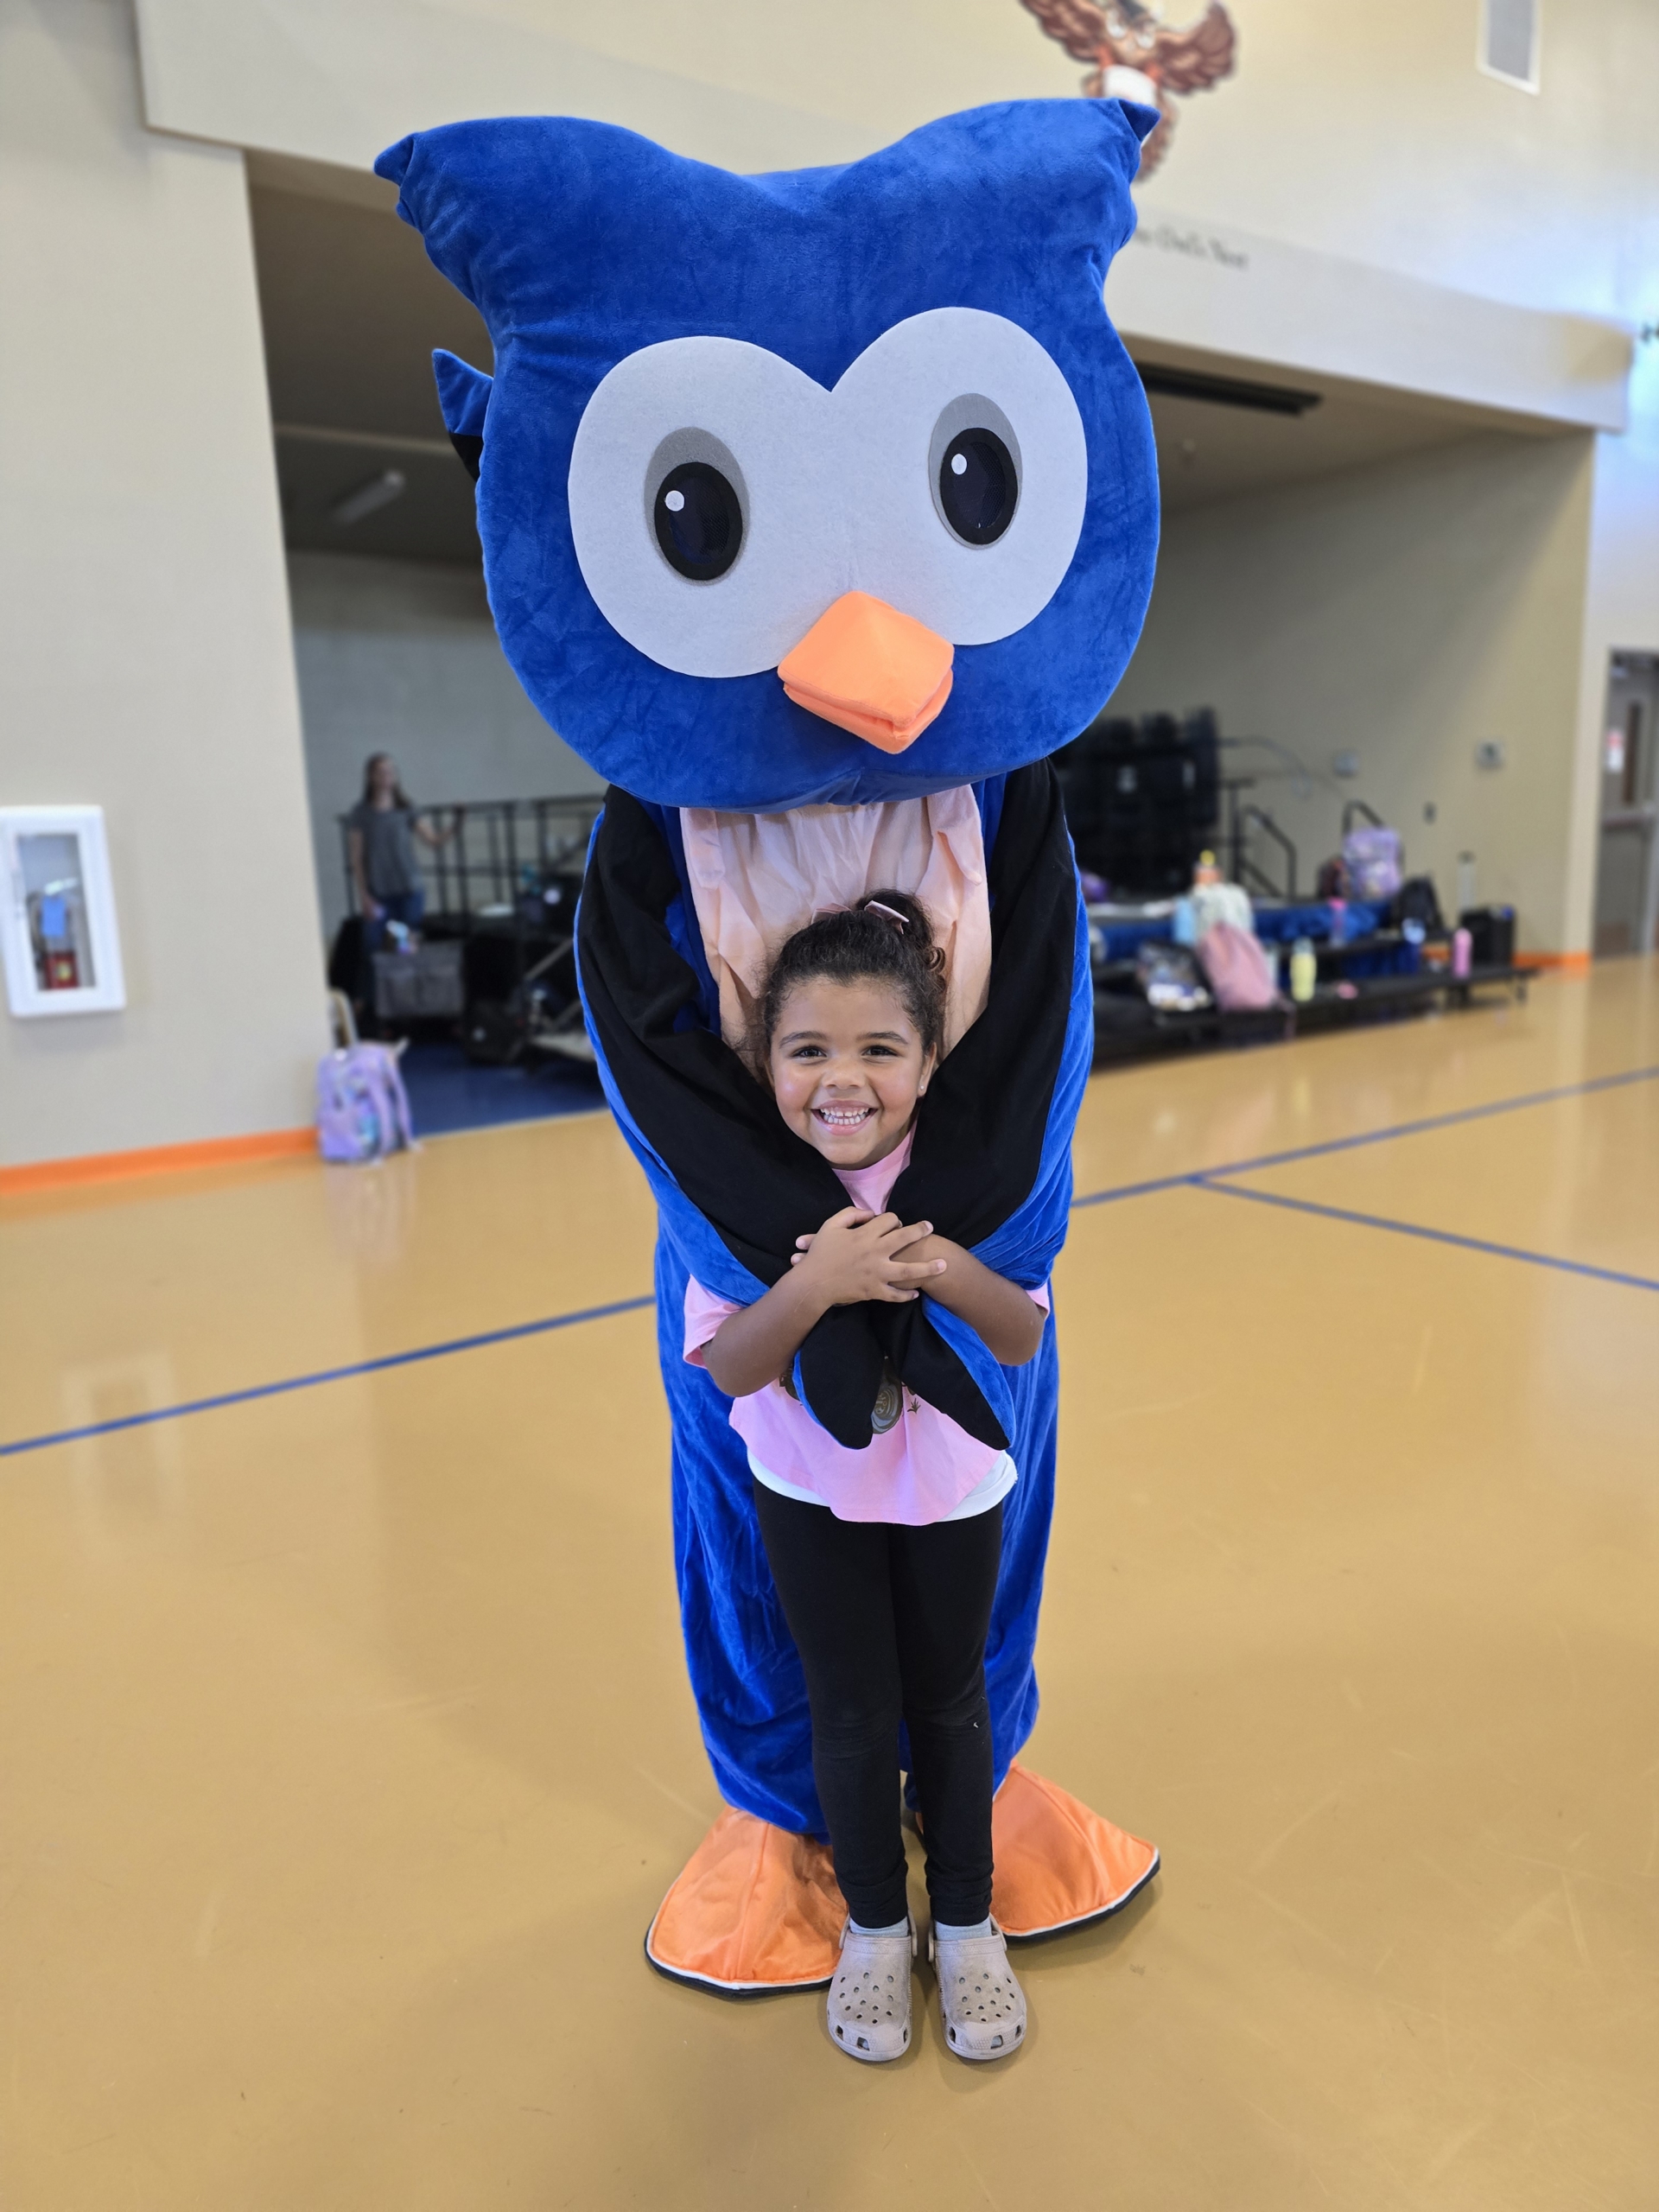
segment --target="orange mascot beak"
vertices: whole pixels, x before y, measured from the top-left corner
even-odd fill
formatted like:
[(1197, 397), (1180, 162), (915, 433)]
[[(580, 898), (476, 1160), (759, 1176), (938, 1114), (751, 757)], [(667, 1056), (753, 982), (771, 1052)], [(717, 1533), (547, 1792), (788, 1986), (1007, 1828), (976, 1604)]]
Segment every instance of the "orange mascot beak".
[(836, 600), (783, 659), (777, 671), (794, 702), (891, 754), (903, 752), (937, 717), (950, 695), (954, 648), (949, 641), (879, 598), (853, 590)]

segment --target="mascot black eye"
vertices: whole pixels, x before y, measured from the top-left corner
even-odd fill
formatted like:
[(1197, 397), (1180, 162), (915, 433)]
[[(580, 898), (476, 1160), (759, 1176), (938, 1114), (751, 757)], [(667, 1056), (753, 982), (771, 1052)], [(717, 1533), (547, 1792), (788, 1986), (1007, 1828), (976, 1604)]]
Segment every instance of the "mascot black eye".
[(678, 574), (695, 582), (714, 581), (728, 572), (739, 556), (743, 535), (742, 512), (735, 489), (721, 471), (703, 461), (688, 461), (673, 467), (664, 478), (656, 493), (652, 511), (657, 538), (664, 557)]
[(1017, 471), (1008, 448), (992, 429), (971, 427), (958, 433), (947, 445), (939, 464), (938, 493), (940, 508), (951, 530), (969, 545), (988, 545), (1001, 537), (1011, 524), (1019, 497)]

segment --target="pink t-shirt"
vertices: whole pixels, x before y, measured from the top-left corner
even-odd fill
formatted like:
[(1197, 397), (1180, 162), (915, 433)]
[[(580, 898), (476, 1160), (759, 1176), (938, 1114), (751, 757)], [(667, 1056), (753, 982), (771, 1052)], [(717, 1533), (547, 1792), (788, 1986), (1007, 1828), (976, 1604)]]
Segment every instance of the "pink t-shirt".
[[(850, 1450), (838, 1444), (778, 1381), (733, 1402), (729, 1421), (748, 1448), (752, 1465), (775, 1478), (773, 1486), (806, 1493), (846, 1521), (877, 1521), (922, 1527), (948, 1518), (986, 1478), (1004, 1454), (974, 1438), (947, 1415), (906, 1389), (894, 1426), (873, 1435), (868, 1449)], [(690, 1277), (685, 1293), (683, 1355), (689, 1363), (703, 1366), (702, 1349), (739, 1306), (715, 1296)], [(854, 1205), (879, 1214), (910, 1156), (912, 1139), (909, 1135), (893, 1154), (865, 1168), (835, 1171)], [(1046, 1313), (1050, 1302), (1046, 1287), (1028, 1294)]]

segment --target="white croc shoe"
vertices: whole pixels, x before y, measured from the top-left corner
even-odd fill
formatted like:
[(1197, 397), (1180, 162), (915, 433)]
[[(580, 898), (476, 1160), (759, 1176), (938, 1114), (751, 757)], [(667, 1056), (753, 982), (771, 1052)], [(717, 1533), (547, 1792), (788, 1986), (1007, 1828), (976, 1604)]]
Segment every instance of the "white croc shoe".
[(860, 1933), (849, 1922), (844, 1926), (839, 1962), (830, 1982), (827, 2001), (827, 2023), (831, 2040), (851, 2056), (865, 2063), (883, 2063), (899, 2058), (910, 2046), (912, 2018), (912, 1962), (918, 1948), (915, 1924), (907, 1918), (905, 1933), (892, 1936)]
[(940, 1940), (936, 1930), (930, 1930), (929, 1956), (938, 1977), (942, 2018), (947, 2045), (953, 2054), (967, 2061), (985, 2062), (1004, 2058), (1021, 2046), (1028, 2017), (1025, 1995), (1009, 1965), (1003, 1931), (993, 1922), (991, 1934)]

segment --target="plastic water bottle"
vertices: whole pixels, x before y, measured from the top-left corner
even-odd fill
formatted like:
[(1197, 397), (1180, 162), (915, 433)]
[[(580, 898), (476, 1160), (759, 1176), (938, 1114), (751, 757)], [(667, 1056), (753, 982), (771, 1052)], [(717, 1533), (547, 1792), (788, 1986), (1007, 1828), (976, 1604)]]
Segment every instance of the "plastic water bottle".
[(1453, 931), (1452, 944), (1452, 972), (1455, 978), (1466, 978), (1471, 972), (1472, 944), (1471, 935), (1468, 929), (1460, 926)]
[(1305, 1005), (1313, 998), (1319, 966), (1313, 943), (1306, 936), (1295, 939), (1290, 959), (1290, 989), (1293, 1001)]

